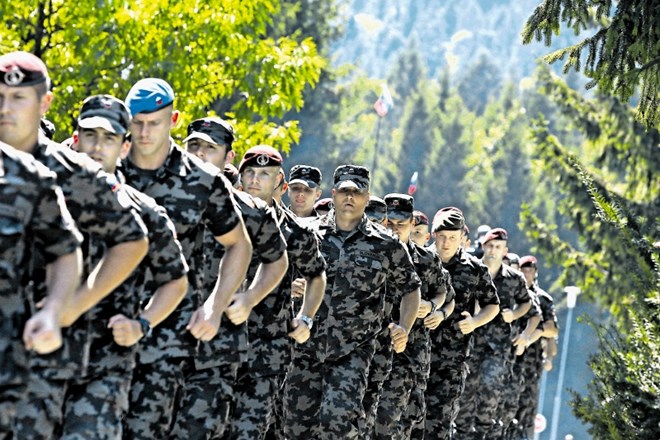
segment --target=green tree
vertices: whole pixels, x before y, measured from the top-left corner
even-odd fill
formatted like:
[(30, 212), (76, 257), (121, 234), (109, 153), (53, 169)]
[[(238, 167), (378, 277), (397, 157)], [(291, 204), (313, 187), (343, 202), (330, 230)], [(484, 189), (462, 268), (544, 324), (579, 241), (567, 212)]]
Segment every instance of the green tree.
[(171, 83), (177, 94), (176, 107), (182, 111), (183, 121), (174, 133), (181, 136), (188, 121), (213, 111), (214, 105), (222, 115), (236, 122), (239, 136), (238, 151), (257, 143), (266, 142), (286, 151), (300, 136), (295, 120), (281, 124), (272, 121), (292, 108), (303, 106), (303, 93), (306, 85), (316, 83), (324, 63), (311, 39), (297, 40), (286, 37), (272, 38), (267, 35), (267, 27), (281, 10), (278, 0), (227, 0), (211, 3), (203, 1), (173, 2), (165, 0), (138, 1), (127, 3), (87, 0), (74, 3), (61, 0), (29, 0), (21, 2), (1, 0), (0, 11), (5, 23), (0, 33), (0, 51), (27, 50), (41, 56), (50, 68), (56, 98), (49, 114), (63, 137), (71, 130), (81, 102), (89, 94), (108, 93), (123, 98), (133, 82), (143, 77), (159, 76)]
[(478, 115), (482, 114), (487, 104), (492, 100), (497, 98), (496, 94), (500, 87), (501, 81), (501, 74), (498, 68), (490, 58), (483, 53), (474, 65), (469, 68), (467, 72), (458, 84), (458, 91), (468, 109), (474, 112)]
[(522, 33), (524, 43), (528, 43), (534, 39), (550, 44), (554, 35), (558, 35), (563, 23), (578, 34), (588, 29), (593, 35), (571, 46), (556, 51), (545, 57), (550, 63), (565, 58), (564, 71), (572, 69), (582, 72), (591, 79), (587, 87), (597, 86), (601, 92), (614, 95), (626, 102), (638, 91), (638, 117), (650, 128), (658, 128), (660, 124), (660, 43), (660, 11), (655, 0), (592, 0), (580, 1), (558, 0), (543, 0), (528, 20)]

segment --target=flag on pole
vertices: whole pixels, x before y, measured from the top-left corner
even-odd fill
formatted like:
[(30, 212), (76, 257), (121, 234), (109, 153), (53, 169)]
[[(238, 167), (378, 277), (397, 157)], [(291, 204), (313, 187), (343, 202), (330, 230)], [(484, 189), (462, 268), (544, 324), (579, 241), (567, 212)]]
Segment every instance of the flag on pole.
[(393, 102), (392, 97), (387, 86), (388, 85), (383, 84), (381, 93), (374, 105), (374, 108), (377, 114), (381, 117), (383, 117), (388, 114), (389, 110), (393, 107)]
[(416, 170), (411, 177), (411, 178), (408, 189), (408, 195), (413, 195), (416, 191), (417, 187), (418, 173)]

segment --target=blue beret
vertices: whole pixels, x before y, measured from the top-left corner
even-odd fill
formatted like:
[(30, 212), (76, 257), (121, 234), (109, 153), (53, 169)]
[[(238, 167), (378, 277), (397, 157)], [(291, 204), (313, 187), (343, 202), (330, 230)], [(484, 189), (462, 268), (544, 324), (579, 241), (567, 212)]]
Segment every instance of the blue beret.
[(135, 83), (129, 92), (125, 100), (129, 108), (132, 115), (136, 115), (139, 113), (151, 113), (159, 110), (171, 104), (174, 100), (174, 92), (171, 86), (164, 80), (157, 78), (145, 78)]

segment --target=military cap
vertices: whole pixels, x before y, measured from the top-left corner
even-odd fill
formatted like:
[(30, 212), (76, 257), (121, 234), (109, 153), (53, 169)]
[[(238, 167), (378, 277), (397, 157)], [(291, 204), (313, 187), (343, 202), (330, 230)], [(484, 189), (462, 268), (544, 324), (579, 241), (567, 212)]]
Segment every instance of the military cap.
[(282, 156), (277, 150), (270, 146), (266, 145), (257, 145), (246, 151), (239, 165), (238, 170), (242, 173), (246, 166), (258, 167), (281, 166), (283, 162)]
[(369, 189), (370, 179), (370, 172), (366, 167), (355, 165), (341, 165), (335, 169), (333, 178), (334, 182), (334, 188), (339, 189), (350, 187), (362, 190)]
[(519, 264), (521, 268), (526, 267), (532, 267), (536, 268), (537, 266), (537, 258), (531, 255), (520, 257)]
[(120, 100), (110, 95), (95, 95), (89, 97), (84, 100), (78, 119), (78, 126), (82, 128), (101, 128), (109, 132), (116, 134), (126, 134), (129, 128), (131, 119), (131, 115), (126, 105)]
[(387, 206), (387, 215), (388, 219), (405, 220), (409, 219), (413, 216), (414, 206), (414, 199), (411, 195), (396, 193), (390, 193), (385, 196), (384, 200)]
[(49, 78), (47, 68), (43, 61), (35, 55), (28, 52), (20, 51), (16, 51), (0, 56), (0, 81), (7, 86), (16, 87), (32, 86), (43, 83), (49, 84)]
[(239, 179), (239, 174), (238, 170), (234, 165), (230, 164), (226, 164), (224, 167), (223, 173), (225, 177), (229, 180), (232, 185), (233, 186), (234, 186), (238, 183)]
[(506, 230), (502, 228), (496, 228), (489, 230), (487, 234), (482, 238), (482, 244), (486, 244), (488, 241), (495, 240), (504, 240), (504, 241), (508, 240), (508, 234)]
[(480, 238), (489, 232), (488, 231), (492, 228), (488, 225), (484, 224), (482, 225), (480, 225), (477, 229), (477, 238)]
[(216, 117), (208, 117), (195, 120), (188, 125), (187, 130), (187, 136), (182, 142), (187, 142), (192, 139), (198, 139), (220, 146), (225, 146), (230, 150), (235, 139), (235, 132), (233, 126), (226, 121)]
[(464, 216), (461, 210), (455, 207), (446, 207), (439, 210), (434, 216), (432, 224), (432, 231), (435, 232), (442, 230), (454, 231), (458, 230), (462, 231), (465, 224)]
[(295, 165), (290, 169), (289, 174), (289, 185), (296, 183), (302, 184), (310, 188), (316, 188), (320, 185), (322, 177), (321, 171), (317, 168), (312, 166), (304, 165)]
[(320, 215), (324, 214), (330, 211), (333, 207), (333, 202), (332, 198), (323, 198), (319, 200), (314, 204), (314, 210)]
[(168, 106), (173, 103), (175, 97), (173, 89), (165, 80), (157, 78), (146, 78), (140, 80), (134, 84), (127, 94), (125, 101), (129, 108), (132, 115), (136, 115), (140, 113), (152, 113)]
[(368, 205), (365, 209), (365, 213), (369, 219), (376, 220), (380, 222), (385, 221), (387, 214), (387, 206), (385, 202), (382, 198), (372, 195), (369, 199)]
[(429, 225), (429, 220), (427, 215), (423, 212), (418, 210), (414, 210), (413, 213), (414, 222), (414, 226), (425, 225)]
[(517, 264), (519, 265), (520, 261), (520, 259), (519, 255), (515, 253), (510, 252), (508, 253), (507, 253), (505, 257), (508, 261), (510, 265)]

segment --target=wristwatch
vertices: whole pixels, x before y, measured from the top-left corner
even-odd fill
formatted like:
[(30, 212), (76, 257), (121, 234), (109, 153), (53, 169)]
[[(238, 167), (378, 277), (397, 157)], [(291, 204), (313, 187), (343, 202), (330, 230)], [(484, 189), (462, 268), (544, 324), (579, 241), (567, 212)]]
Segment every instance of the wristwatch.
[(140, 316), (137, 319), (140, 324), (143, 335), (143, 337), (147, 337), (151, 335), (152, 329), (150, 322), (146, 319)]
[(301, 315), (296, 318), (304, 322), (307, 327), (311, 330), (313, 326), (313, 319), (308, 316), (304, 315)]

